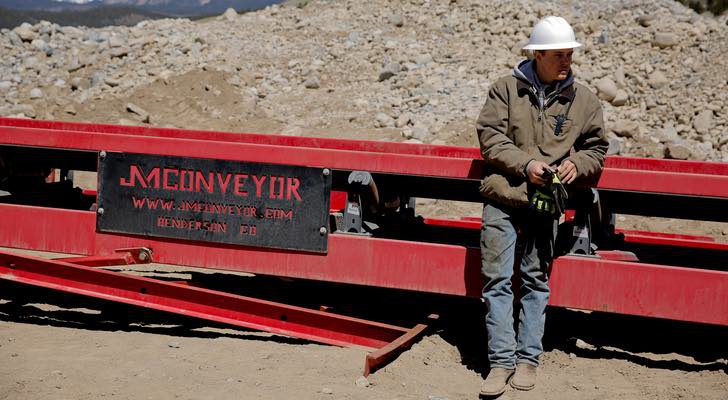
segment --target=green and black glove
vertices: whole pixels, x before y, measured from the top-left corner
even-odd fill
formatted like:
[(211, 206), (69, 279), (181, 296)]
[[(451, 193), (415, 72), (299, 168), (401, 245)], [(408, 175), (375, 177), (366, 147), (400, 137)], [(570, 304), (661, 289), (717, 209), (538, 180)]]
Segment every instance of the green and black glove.
[(568, 198), (568, 194), (558, 175), (546, 169), (542, 176), (546, 182), (546, 185), (537, 187), (531, 197), (530, 202), (530, 208), (535, 212), (539, 214), (560, 217), (563, 213), (565, 209), (565, 203)]

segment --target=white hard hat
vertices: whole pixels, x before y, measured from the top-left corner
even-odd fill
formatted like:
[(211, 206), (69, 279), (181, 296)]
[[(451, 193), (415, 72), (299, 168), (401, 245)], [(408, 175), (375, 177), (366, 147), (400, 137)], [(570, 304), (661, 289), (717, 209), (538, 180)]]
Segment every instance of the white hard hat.
[(572, 28), (564, 18), (556, 16), (548, 16), (539, 21), (535, 26), (530, 36), (529, 43), (522, 50), (540, 50), (569, 49), (583, 46), (576, 41), (575, 34)]

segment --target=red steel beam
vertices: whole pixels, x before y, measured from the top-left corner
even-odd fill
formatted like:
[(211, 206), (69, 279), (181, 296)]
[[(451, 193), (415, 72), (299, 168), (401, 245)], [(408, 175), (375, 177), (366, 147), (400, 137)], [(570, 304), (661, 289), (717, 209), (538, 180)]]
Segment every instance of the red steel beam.
[(728, 255), (728, 243), (716, 242), (714, 238), (708, 237), (674, 234), (676, 235), (661, 233), (642, 231), (616, 230), (616, 232), (624, 234), (624, 241), (630, 243), (655, 245), (690, 248), (726, 251)]
[(358, 345), (372, 350), (381, 349), (402, 336), (409, 337), (412, 333), (404, 328), (313, 310), (247, 297), (166, 282), (158, 280), (92, 268), (64, 262), (14, 254), (10, 252), (0, 251), (0, 279), (154, 309), (289, 336), (340, 346)]
[[(282, 159), (291, 164), (392, 173), (424, 175), (477, 180), (482, 177), (483, 165), (478, 149), (462, 147), (423, 145), (371, 141), (331, 139), (173, 129), (59, 122), (0, 118), (0, 143), (35, 146), (96, 150), (139, 152), (156, 154), (214, 158), (258, 162), (274, 162)], [(603, 189), (728, 198), (728, 163), (649, 159), (629, 157), (608, 157), (597, 187)], [(200, 153), (199, 148), (205, 148), (204, 154)]]
[(690, 160), (677, 160), (616, 156), (606, 157), (605, 166), (608, 170), (609, 168), (649, 171), (654, 171), (680, 173), (688, 173), (714, 175), (728, 175), (728, 163), (696, 161)]
[[(329, 236), (329, 251), (327, 255), (209, 243), (96, 232), (95, 212), (0, 204), (0, 221), (4, 222), (0, 234), (0, 245), (12, 247), (73, 254), (107, 256), (122, 248), (147, 248), (153, 251), (155, 262), (270, 275), (448, 294), (478, 296), (482, 287), (480, 282), (479, 251), (458, 246), (372, 238), (334, 233)], [(68, 235), (69, 229), (73, 229), (73, 235)]]
[[(315, 148), (347, 150), (365, 152), (422, 155), (441, 157), (477, 159), (481, 158), (479, 148), (466, 147), (357, 140), (293, 136), (270, 134), (242, 133), (150, 127), (59, 121), (52, 121), (6, 118), (0, 117), (0, 126), (34, 128), (86, 132), (109, 133), (128, 135), (206, 140)], [(672, 160), (617, 156), (611, 156), (606, 159), (605, 165), (607, 169), (619, 169), (715, 175), (728, 175), (728, 163), (707, 162), (684, 160)]]
[(183, 129), (84, 123), (74, 122), (4, 118), (0, 117), (0, 126), (19, 127), (86, 132), (109, 133), (128, 135), (172, 138), (205, 140), (272, 145), (344, 150), (364, 152), (404, 154), (476, 159), (480, 157), (479, 150), (475, 148), (435, 145), (345, 139), (338, 139), (282, 135), (274, 134), (238, 133), (227, 132)]
[[(482, 286), (479, 249), (458, 246), (371, 238), (352, 235), (330, 234), (328, 255), (310, 254), (224, 245), (101, 233), (95, 232), (95, 215), (90, 212), (12, 205), (0, 205), (0, 217), (4, 229), (0, 230), (0, 243), (6, 246), (67, 253), (109, 255), (119, 248), (151, 248), (157, 262), (363, 285), (474, 297), (480, 297)], [(728, 325), (728, 272), (673, 267), (568, 256), (558, 258), (554, 264), (551, 280), (552, 290), (551, 305)], [(68, 235), (69, 226), (74, 228), (74, 235)]]
[(193, 139), (123, 135), (107, 133), (70, 131), (0, 126), (0, 143), (16, 145), (97, 151), (101, 150), (123, 152), (190, 157), (196, 157), (266, 163), (283, 163), (291, 165), (314, 166), (352, 170), (363, 170), (374, 172), (450, 177), (455, 176), (470, 179), (482, 176), (482, 161), (463, 158), (453, 158), (424, 155), (385, 153), (279, 145), (228, 142)]
[(598, 183), (597, 188), (638, 192), (662, 193), (691, 196), (706, 196), (728, 198), (728, 175), (703, 174), (695, 173), (683, 173), (643, 170), (634, 170), (618, 168), (605, 168)]
[(728, 272), (665, 266), (599, 259), (590, 257), (564, 256), (555, 260), (552, 271), (550, 305), (555, 306), (652, 317), (728, 326)]

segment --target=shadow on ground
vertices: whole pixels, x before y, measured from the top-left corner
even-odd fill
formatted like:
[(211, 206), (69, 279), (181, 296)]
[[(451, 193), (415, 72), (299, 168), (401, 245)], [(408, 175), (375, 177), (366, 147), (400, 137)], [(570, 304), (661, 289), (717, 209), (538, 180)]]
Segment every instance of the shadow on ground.
[[(441, 317), (430, 330), (458, 348), (464, 365), (481, 374), (487, 373), (486, 336), (482, 320), (483, 304), (477, 299), (399, 291), (386, 289), (259, 276), (251, 277), (222, 273), (184, 272), (196, 286), (314, 309), (326, 306), (331, 312), (406, 327), (425, 322), (429, 314), (436, 313)], [(584, 358), (621, 359), (651, 368), (690, 371), (728, 371), (728, 327), (723, 327), (602, 313), (549, 308), (544, 345), (546, 351), (558, 350)], [(107, 331), (134, 331), (175, 336), (208, 338), (231, 337), (247, 340), (261, 340), (292, 344), (310, 343), (305, 340), (276, 336), (254, 335), (244, 329), (184, 316), (18, 284), (0, 281), (0, 320), (22, 323)], [(157, 279), (179, 280), (179, 272), (154, 271), (146, 273)]]

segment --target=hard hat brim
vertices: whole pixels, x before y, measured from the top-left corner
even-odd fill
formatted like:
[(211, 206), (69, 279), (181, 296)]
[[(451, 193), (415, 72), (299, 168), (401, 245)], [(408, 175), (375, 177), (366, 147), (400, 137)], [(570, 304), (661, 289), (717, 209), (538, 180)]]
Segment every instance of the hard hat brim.
[(567, 42), (547, 44), (529, 44), (523, 47), (523, 50), (550, 50), (567, 49), (571, 49), (581, 47), (582, 45), (581, 43), (574, 41), (570, 41), (572, 42)]

